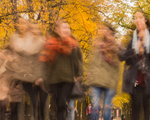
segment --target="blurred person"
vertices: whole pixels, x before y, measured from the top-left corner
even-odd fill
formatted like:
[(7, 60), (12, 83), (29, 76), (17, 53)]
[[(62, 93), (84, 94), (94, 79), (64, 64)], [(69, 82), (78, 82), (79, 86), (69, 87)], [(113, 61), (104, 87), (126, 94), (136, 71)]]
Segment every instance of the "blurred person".
[[(35, 63), (35, 77), (38, 79), (31, 78), (35, 80), (35, 82), (26, 82), (24, 85), (24, 89), (28, 92), (32, 102), (33, 107), (34, 119), (36, 120), (40, 118), (43, 120), (45, 119), (47, 115), (46, 116), (45, 109), (49, 107), (46, 107), (46, 102), (48, 98), (48, 94), (45, 88), (42, 87), (42, 88), (38, 85), (35, 84), (36, 81), (45, 79), (48, 79), (47, 70), (49, 69), (47, 68), (45, 63), (41, 62), (38, 61), (39, 57), (39, 54), (42, 47), (43, 49), (42, 45), (43, 46), (45, 42), (44, 40), (41, 39), (44, 39), (41, 34), (41, 33), (37, 24), (31, 23), (30, 22), (29, 30), (33, 36), (34, 37), (34, 41), (31, 41), (31, 40), (27, 42), (28, 46), (31, 46), (29, 53), (32, 49), (31, 49), (34, 45), (36, 49), (36, 47), (40, 47), (40, 49), (37, 53), (37, 57), (34, 58), (37, 63), (36, 65)], [(39, 39), (40, 40), (42, 40), (41, 42), (35, 42)], [(39, 95), (39, 100), (41, 101), (38, 101), (38, 97)], [(34, 52), (34, 47), (33, 50)], [(33, 71), (34, 73), (34, 70)], [(38, 102), (35, 102), (36, 101)]]
[(124, 115), (122, 114), (121, 116), (121, 120), (124, 120)]
[(137, 11), (134, 15), (134, 21), (136, 28), (134, 31), (133, 38), (130, 42), (126, 50), (124, 50), (118, 54), (121, 61), (125, 61), (125, 65), (126, 67), (124, 72), (123, 87), (123, 91), (128, 93), (131, 95), (132, 103), (132, 120), (140, 120), (140, 109), (142, 104), (144, 111), (144, 120), (149, 120), (149, 105), (150, 85), (150, 75), (148, 71), (150, 71), (150, 55), (149, 57), (150, 51), (150, 39), (149, 32), (150, 24), (149, 20), (146, 16), (142, 11)]
[(99, 114), (100, 110), (100, 106), (99, 104), (98, 108), (93, 109), (96, 111), (92, 111), (96, 114), (94, 115), (93, 113), (94, 119), (95, 120), (99, 120)]
[(80, 118), (79, 119), (79, 114), (77, 109), (76, 106), (74, 110), (75, 114), (75, 120), (79, 120)]
[[(13, 71), (13, 77), (21, 81), (33, 83), (39, 78), (41, 74), (40, 73), (38, 77), (38, 72), (42, 72), (38, 69), (37, 70), (38, 66), (40, 66), (41, 65), (39, 61), (38, 62), (39, 53), (42, 49), (44, 44), (44, 39), (41, 34), (36, 24), (31, 23), (23, 18), (19, 18), (15, 21), (19, 24), (17, 26), (17, 31), (10, 37), (10, 41), (8, 46), (7, 49), (10, 49), (13, 53), (14, 57), (13, 62), (11, 62), (7, 63), (7, 67)], [(29, 66), (31, 67), (28, 67)]]
[(98, 36), (95, 39), (95, 46), (92, 60), (89, 66), (89, 70), (88, 77), (87, 82), (86, 80), (87, 85), (91, 86), (91, 90), (90, 94), (92, 102), (93, 110), (92, 117), (93, 115), (93, 118), (96, 113), (96, 109), (99, 107), (102, 94), (103, 92), (104, 94), (104, 102), (103, 106), (104, 110), (104, 120), (110, 120), (111, 118), (111, 112), (112, 100), (114, 96), (116, 93), (117, 85), (119, 78), (118, 79), (119, 73), (119, 62), (117, 54), (118, 46), (118, 45), (115, 40), (114, 33), (115, 35), (115, 29), (109, 23), (105, 23), (104, 25), (99, 26), (98, 32)]
[[(6, 48), (6, 49), (11, 51), (13, 54), (13, 60), (9, 62), (6, 63), (6, 65), (7, 69), (12, 71), (12, 79), (14, 79), (13, 76), (17, 70), (16, 68), (19, 67), (21, 67), (15, 63), (18, 63), (15, 61), (20, 61), (18, 60), (22, 57), (20, 57), (20, 53), (18, 52), (22, 52), (24, 50), (23, 47), (24, 45), (23, 41), (24, 43), (23, 37), (27, 31), (28, 29), (28, 21), (22, 18), (18, 18), (17, 20), (16, 18), (16, 32), (10, 37), (10, 41), (7, 47)], [(19, 115), (18, 117), (19, 113), (18, 108), (20, 102), (21, 103), (23, 100), (23, 86), (22, 82), (20, 82), (17, 78), (12, 84), (10, 88), (10, 90), (8, 96), (10, 103), (11, 119), (12, 120), (19, 120)]]
[(113, 120), (114, 116), (112, 114), (111, 119), (112, 120)]
[(6, 99), (4, 100), (0, 100), (0, 120), (5, 120), (5, 117), (6, 107), (8, 103), (8, 100)]
[(6, 65), (5, 67), (7, 61), (11, 61), (12, 60), (12, 56), (11, 51), (7, 50), (2, 50), (0, 53), (0, 120), (5, 120), (5, 114), (6, 108), (8, 104), (9, 100), (8, 102), (8, 95), (10, 88), (11, 84), (13, 83), (12, 78), (12, 72), (8, 70), (7, 71)]
[(74, 120), (75, 118), (75, 109), (74, 111), (75, 107), (75, 100), (69, 100), (67, 108), (67, 113), (68, 111), (67, 116), (67, 120)]
[[(38, 118), (38, 90), (40, 93), (40, 98), (42, 97), (42, 99), (40, 99), (41, 113), (40, 114), (43, 120), (44, 118), (44, 112), (45, 102), (47, 98), (48, 94), (42, 90), (37, 86), (34, 85), (35, 81), (38, 79), (45, 78), (46, 76), (45, 74), (46, 72), (44, 63), (40, 62), (39, 61), (39, 54), (43, 47), (44, 43), (44, 38), (41, 33), (37, 25), (28, 21), (23, 18), (18, 17), (16, 21), (17, 25), (16, 28), (16, 32), (11, 36), (10, 41), (7, 47), (7, 49), (11, 50), (13, 53), (13, 55), (14, 57), (12, 62), (7, 62), (7, 68), (12, 71), (13, 71), (13, 79), (18, 80), (14, 83), (16, 83), (16, 86), (14, 86), (14, 89), (16, 89), (18, 84), (20, 80), (23, 84), (24, 89), (28, 92), (31, 99), (31, 102), (33, 106), (33, 115), (35, 120), (39, 119)], [(15, 114), (11, 114), (11, 116), (19, 116), (13, 111), (17, 111), (17, 106), (18, 102), (12, 101), (11, 102), (11, 112)], [(18, 119), (15, 117), (10, 117), (13, 118), (16, 120)], [(21, 94), (21, 91), (17, 91), (20, 92)]]
[(46, 89), (52, 93), (55, 96), (56, 100), (56, 108), (57, 106), (56, 113), (57, 117), (56, 115), (57, 120), (65, 120), (66, 116), (65, 112), (66, 110), (66, 103), (69, 99), (75, 80), (74, 82), (74, 77), (78, 80), (82, 79), (83, 74), (82, 61), (82, 55), (77, 41), (71, 34), (70, 26), (69, 25), (66, 21), (62, 20), (58, 20), (55, 22), (54, 31), (50, 36), (47, 36), (47, 43), (45, 44), (45, 48), (43, 51), (39, 60), (47, 63), (50, 69), (49, 74), (50, 75), (50, 79), (44, 81)]
[[(12, 77), (14, 80), (13, 76), (16, 71), (17, 71), (16, 68), (21, 66), (18, 65), (17, 67), (13, 62), (17, 60), (18, 61), (20, 57), (20, 54), (17, 53), (24, 51), (20, 49), (23, 49), (23, 37), (28, 28), (28, 21), (22, 18), (18, 18), (20, 19), (16, 20), (17, 31), (11, 36), (10, 41), (7, 47), (6, 48), (6, 49), (11, 51), (13, 54), (13, 60), (9, 62), (6, 63), (6, 65), (7, 69), (12, 71)], [(13, 82), (10, 88), (11, 88), (9, 92), (9, 93), (8, 97), (9, 95), (10, 106), (11, 116), (11, 120), (17, 120), (19, 119), (18, 114), (19, 110), (18, 112), (18, 107), (19, 103), (23, 102), (22, 101), (23, 95), (23, 87), (22, 82), (19, 82), (17, 78), (16, 81)], [(17, 63), (16, 61), (15, 63)], [(17, 80), (17, 84), (16, 82)], [(20, 45), (22, 46), (19, 46)]]
[(88, 116), (88, 120), (93, 120), (94, 115), (93, 117), (92, 114), (93, 109), (91, 104), (90, 102), (86, 109), (86, 115)]
[(23, 102), (23, 87), (22, 82), (19, 82), (16, 86), (15, 84), (15, 88), (14, 86), (15, 82), (13, 82), (10, 88), (8, 95), (9, 100), (10, 104), (11, 119), (12, 120), (19, 120), (18, 114), (19, 116), (18, 106), (19, 108), (19, 103)]

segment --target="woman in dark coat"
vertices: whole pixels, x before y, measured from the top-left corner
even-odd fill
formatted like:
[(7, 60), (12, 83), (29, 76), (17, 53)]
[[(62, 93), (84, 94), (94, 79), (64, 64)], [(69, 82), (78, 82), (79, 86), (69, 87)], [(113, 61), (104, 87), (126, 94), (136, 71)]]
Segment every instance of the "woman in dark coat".
[(45, 51), (44, 49), (40, 58), (40, 61), (47, 62), (47, 65), (48, 63), (50, 69), (49, 72), (50, 79), (48, 80), (44, 80), (45, 85), (48, 90), (50, 89), (51, 91), (54, 95), (56, 99), (56, 103), (57, 109), (56, 111), (57, 115), (57, 120), (65, 120), (66, 103), (68, 100), (70, 95), (75, 81), (74, 82), (74, 77), (78, 79), (82, 78), (83, 73), (82, 62), (82, 57), (81, 53), (77, 40), (73, 37), (71, 37), (71, 33), (69, 24), (66, 22), (62, 20), (57, 20), (59, 21), (56, 21), (54, 29), (54, 34), (50, 36), (47, 37), (47, 42), (45, 45)]
[(128, 69), (125, 68), (124, 75), (123, 86), (123, 90), (131, 95), (132, 103), (132, 120), (139, 120), (140, 118), (139, 116), (141, 104), (143, 105), (144, 111), (144, 120), (149, 120), (149, 105), (150, 85), (150, 75), (148, 71), (150, 71), (150, 46), (149, 28), (150, 26), (149, 21), (145, 16), (143, 12), (137, 11), (134, 15), (134, 21), (136, 26), (136, 30), (134, 31), (133, 38), (130, 42), (127, 48), (124, 52), (120, 52), (119, 57), (121, 61), (125, 61)]

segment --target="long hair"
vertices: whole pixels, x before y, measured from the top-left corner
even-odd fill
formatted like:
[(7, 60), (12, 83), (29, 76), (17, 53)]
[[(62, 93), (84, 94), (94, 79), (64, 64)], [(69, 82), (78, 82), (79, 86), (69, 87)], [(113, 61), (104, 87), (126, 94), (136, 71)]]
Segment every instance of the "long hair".
[[(57, 30), (61, 25), (63, 23), (68, 23), (69, 25), (69, 22), (67, 20), (63, 19), (60, 19), (56, 20), (54, 24), (54, 28), (49, 35), (48, 33), (47, 36), (52, 35), (50, 36), (56, 37), (60, 37), (61, 38), (61, 36), (58, 36), (60, 35), (56, 32), (56, 28)], [(72, 33), (72, 31), (69, 37), (72, 37), (74, 40), (78, 40), (77, 39)]]
[(136, 11), (135, 12), (134, 14), (138, 12), (141, 12), (143, 15), (146, 21), (147, 29), (149, 29), (150, 32), (150, 16), (146, 13), (141, 10), (141, 9)]

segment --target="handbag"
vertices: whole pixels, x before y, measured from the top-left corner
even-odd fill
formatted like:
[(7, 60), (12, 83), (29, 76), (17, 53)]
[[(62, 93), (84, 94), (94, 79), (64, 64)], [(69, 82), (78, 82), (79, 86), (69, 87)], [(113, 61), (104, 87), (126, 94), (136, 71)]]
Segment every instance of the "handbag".
[(78, 81), (76, 81), (73, 87), (72, 92), (70, 98), (71, 99), (79, 100), (83, 100), (85, 98), (86, 94), (85, 92), (86, 92), (85, 88), (84, 87), (84, 83), (83, 85), (81, 81), (81, 83)]
[(75, 81), (72, 91), (71, 96), (70, 94), (70, 99), (79, 100), (83, 100), (85, 98), (86, 94), (85, 91), (86, 93), (86, 87), (84, 83), (82, 82), (77, 81), (75, 78), (75, 73), (73, 64), (73, 60), (71, 56), (71, 58), (73, 71), (74, 81)]

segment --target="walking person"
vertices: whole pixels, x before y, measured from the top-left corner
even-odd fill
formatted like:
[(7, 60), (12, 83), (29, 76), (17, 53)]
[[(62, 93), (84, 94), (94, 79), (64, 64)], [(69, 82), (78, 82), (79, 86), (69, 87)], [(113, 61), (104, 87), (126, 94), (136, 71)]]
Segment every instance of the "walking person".
[(77, 41), (71, 34), (70, 27), (68, 23), (66, 21), (62, 20), (58, 20), (55, 24), (53, 33), (49, 36), (47, 36), (47, 42), (41, 55), (40, 60), (47, 63), (50, 69), (49, 73), (50, 77), (50, 79), (44, 81), (46, 89), (49, 90), (55, 96), (56, 100), (56, 107), (57, 105), (56, 113), (57, 117), (56, 115), (57, 120), (65, 120), (66, 116), (65, 112), (66, 110), (66, 103), (69, 99), (75, 81), (74, 80), (74, 76), (77, 80), (82, 79), (83, 74), (82, 61), (82, 55)]
[(91, 103), (89, 103), (88, 107), (86, 109), (86, 115), (88, 116), (88, 120), (93, 120), (94, 115), (93, 117), (92, 114), (93, 109)]
[(69, 100), (67, 108), (67, 120), (74, 120), (75, 118), (75, 109), (74, 111), (75, 107), (75, 100)]
[(124, 115), (122, 114), (121, 116), (121, 120), (124, 120)]
[(89, 68), (88, 78), (86, 82), (87, 84), (87, 85), (91, 86), (91, 90), (90, 94), (93, 108), (93, 117), (96, 113), (96, 109), (99, 107), (101, 98), (102, 98), (102, 93), (104, 93), (104, 102), (103, 106), (104, 110), (104, 120), (110, 120), (111, 118), (111, 112), (112, 100), (114, 96), (116, 93), (117, 85), (119, 78), (118, 79), (119, 73), (119, 61), (117, 55), (118, 45), (115, 40), (114, 33), (115, 35), (115, 29), (108, 23), (103, 24), (105, 25), (100, 25), (98, 31), (98, 35), (95, 39), (95, 50), (92, 57), (93, 57), (90, 65)]
[(74, 111), (75, 113), (75, 120), (79, 120), (80, 118), (77, 108), (75, 107)]
[(6, 69), (6, 65), (5, 67), (7, 61), (11, 61), (12, 59), (12, 55), (11, 51), (7, 50), (2, 50), (0, 53), (0, 120), (5, 120), (5, 114), (7, 106), (9, 102), (8, 98), (8, 94), (10, 89), (10, 87), (13, 82), (12, 77), (12, 73), (11, 71)]
[(128, 93), (131, 95), (132, 105), (132, 120), (140, 120), (140, 109), (142, 104), (144, 111), (144, 120), (149, 120), (149, 105), (150, 85), (150, 73), (149, 75), (150, 67), (150, 42), (150, 34), (149, 32), (150, 24), (149, 20), (143, 12), (139, 11), (137, 11), (134, 15), (134, 21), (136, 28), (134, 31), (133, 38), (130, 42), (126, 50), (122, 52), (120, 52), (119, 57), (121, 61), (125, 61), (125, 66), (129, 66), (127, 67), (126, 67), (124, 72), (123, 87), (123, 91)]
[(95, 113), (95, 117), (94, 120), (99, 120), (99, 115), (100, 109), (100, 105), (95, 109), (93, 109), (97, 111), (92, 111)]
[(16, 87), (13, 87), (14, 81), (11, 86), (10, 90), (8, 94), (8, 96), (10, 104), (11, 118), (11, 120), (19, 120), (19, 112), (21, 111), (18, 111), (19, 103), (20, 105), (22, 101), (23, 103), (23, 89), (22, 82), (20, 82), (16, 85), (14, 86)]
[[(22, 93), (22, 88), (23, 88), (28, 92), (31, 99), (31, 102), (33, 106), (33, 116), (35, 120), (37, 120), (39, 115), (43, 120), (44, 118), (44, 109), (46, 100), (48, 96), (48, 94), (46, 93), (40, 88), (34, 84), (36, 80), (41, 79), (42, 76), (43, 80), (46, 76), (46, 74), (42, 74), (47, 70), (43, 69), (43, 63), (39, 61), (39, 54), (42, 49), (44, 45), (44, 39), (37, 25), (37, 24), (32, 23), (25, 19), (21, 17), (17, 17), (16, 21), (17, 25), (16, 28), (16, 32), (10, 37), (10, 41), (6, 49), (10, 50), (13, 54), (13, 60), (9, 62), (6, 63), (6, 65), (8, 70), (12, 71), (12, 79), (14, 79), (16, 84), (13, 89), (15, 90), (10, 90), (10, 95), (11, 119), (14, 120), (18, 120), (18, 111), (17, 107), (19, 102), (20, 102), (20, 99), (12, 99), (12, 97), (16, 97)], [(39, 90), (41, 100), (40, 101), (40, 107), (41, 111), (38, 115), (38, 92)], [(20, 86), (18, 86), (17, 88), (18, 82)]]

